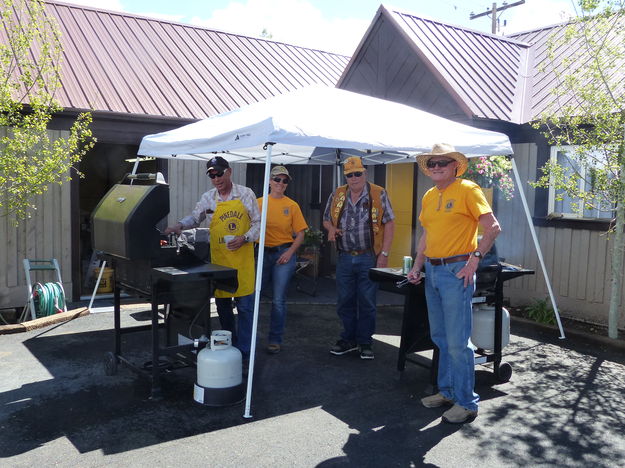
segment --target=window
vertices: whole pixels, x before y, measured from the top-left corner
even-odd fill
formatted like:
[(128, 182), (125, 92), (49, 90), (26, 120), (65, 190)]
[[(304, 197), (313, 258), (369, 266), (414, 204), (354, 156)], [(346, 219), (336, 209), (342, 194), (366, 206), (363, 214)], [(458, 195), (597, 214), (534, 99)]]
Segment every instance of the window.
[[(577, 189), (592, 192), (596, 183), (596, 169), (606, 167), (605, 158), (598, 154), (586, 158), (585, 163), (581, 164), (573, 146), (563, 146), (559, 147), (551, 147), (551, 163), (557, 162), (559, 166), (565, 169), (565, 174), (570, 176), (576, 173), (580, 176)], [(610, 219), (614, 217), (614, 206), (610, 205), (588, 208), (584, 208), (582, 201), (571, 197), (561, 189), (557, 190), (553, 187), (549, 187), (548, 211), (550, 216), (557, 217), (584, 219)]]

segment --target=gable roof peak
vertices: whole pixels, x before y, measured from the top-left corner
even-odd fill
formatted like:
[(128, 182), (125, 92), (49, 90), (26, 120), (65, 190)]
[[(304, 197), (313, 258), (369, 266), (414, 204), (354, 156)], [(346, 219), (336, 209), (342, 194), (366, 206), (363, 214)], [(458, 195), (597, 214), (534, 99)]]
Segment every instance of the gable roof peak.
[(408, 17), (412, 19), (431, 23), (446, 28), (461, 30), (468, 33), (485, 37), (499, 41), (524, 46), (528, 46), (528, 44), (510, 37), (498, 35), (450, 23), (421, 14), (418, 15), (399, 8), (385, 4), (381, 4), (380, 11), (384, 10), (390, 18), (393, 18), (393, 13), (400, 16)]

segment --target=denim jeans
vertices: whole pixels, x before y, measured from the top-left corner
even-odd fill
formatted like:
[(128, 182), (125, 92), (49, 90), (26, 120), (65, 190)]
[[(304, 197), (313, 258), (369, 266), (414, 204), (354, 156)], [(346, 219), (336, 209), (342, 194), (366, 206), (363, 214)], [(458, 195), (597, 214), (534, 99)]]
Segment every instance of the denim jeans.
[(456, 262), (445, 265), (434, 266), (426, 262), (425, 288), (431, 337), (435, 345), (439, 348), (440, 356), (438, 371), (438, 385), (440, 393), (446, 397), (455, 401), (458, 405), (471, 410), (477, 410), (479, 397), (474, 391), (475, 377), (474, 352), (469, 345), (472, 326), (472, 305), (471, 301), (475, 288), (474, 284), (464, 287), (463, 280), (455, 276), (466, 262)]
[(372, 252), (354, 256), (344, 252), (339, 252), (336, 270), (337, 298), (337, 312), (343, 324), (343, 331), (340, 338), (351, 343), (362, 344), (371, 344), (376, 324), (376, 296), (378, 287), (378, 283), (369, 279), (369, 269), (376, 266), (376, 257)]
[(216, 306), (220, 321), (221, 327), (232, 332), (232, 342), (241, 352), (244, 356), (249, 355), (250, 351), (253, 322), (254, 294), (233, 298), (237, 308), (238, 324), (235, 325), (232, 302), (232, 298), (215, 298)]
[(287, 309), (286, 306), (286, 292), (290, 281), (296, 269), (296, 257), (295, 253), (288, 262), (284, 264), (276, 264), (279, 258), (289, 247), (283, 246), (272, 252), (265, 249), (263, 261), (262, 280), (262, 290), (264, 294), (271, 284), (272, 288), (272, 303), (270, 321), (270, 326), (268, 339), (269, 343), (278, 344), (282, 344), (282, 337), (285, 326)]

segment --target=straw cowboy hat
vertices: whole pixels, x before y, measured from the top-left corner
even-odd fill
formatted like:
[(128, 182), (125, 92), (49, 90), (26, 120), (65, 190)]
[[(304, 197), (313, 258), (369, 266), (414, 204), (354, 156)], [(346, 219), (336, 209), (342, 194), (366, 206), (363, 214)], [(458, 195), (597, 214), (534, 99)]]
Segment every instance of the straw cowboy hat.
[(468, 160), (464, 154), (457, 152), (453, 146), (445, 143), (434, 144), (431, 152), (418, 155), (417, 158), (417, 162), (420, 168), (426, 175), (430, 174), (429, 170), (426, 165), (430, 158), (437, 156), (444, 156), (453, 159), (458, 162), (456, 176), (459, 177), (466, 171), (468, 164)]

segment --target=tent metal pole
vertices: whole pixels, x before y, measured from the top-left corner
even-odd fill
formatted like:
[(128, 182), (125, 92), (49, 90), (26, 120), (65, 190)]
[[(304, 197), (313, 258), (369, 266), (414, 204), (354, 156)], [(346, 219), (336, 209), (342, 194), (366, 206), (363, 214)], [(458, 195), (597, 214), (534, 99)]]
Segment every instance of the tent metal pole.
[(550, 297), (555, 316), (560, 332), (560, 339), (565, 339), (565, 334), (563, 329), (551, 284), (544, 261), (542, 253), (534, 227), (521, 181), (516, 164), (515, 159), (511, 157), (513, 171), (516, 183), (518, 188), (530, 231), (532, 236), (536, 251), (542, 270)]
[(261, 221), (258, 256), (258, 261), (256, 269), (256, 274), (254, 306), (252, 332), (248, 373), (245, 409), (243, 418), (252, 418), (250, 411), (251, 403), (253, 376), (255, 358), (260, 296), (262, 284), (262, 272), (263, 268), (265, 236), (268, 205), (269, 182), (271, 167), (272, 144), (266, 144), (267, 152), (265, 162), (265, 168), (263, 188), (263, 194), (262, 196), (264, 201), (261, 212)]

